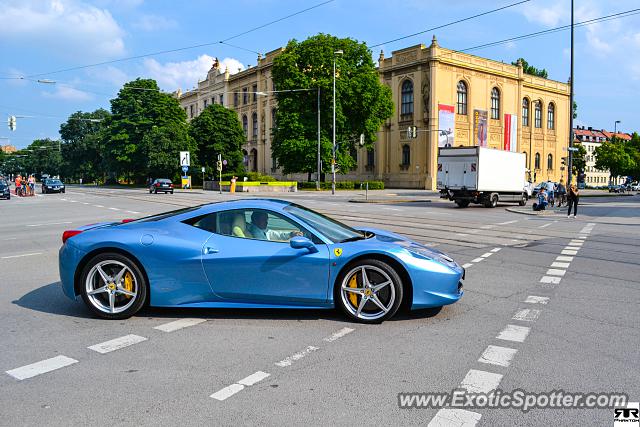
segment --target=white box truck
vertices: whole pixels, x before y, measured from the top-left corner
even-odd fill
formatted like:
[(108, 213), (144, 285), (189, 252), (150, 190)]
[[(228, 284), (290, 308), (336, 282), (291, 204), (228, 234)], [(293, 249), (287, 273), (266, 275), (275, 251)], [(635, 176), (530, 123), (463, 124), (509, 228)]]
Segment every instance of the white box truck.
[(437, 170), (437, 189), (440, 190), (441, 198), (452, 200), (461, 208), (467, 207), (471, 203), (482, 204), (486, 207), (496, 207), (499, 202), (516, 202), (523, 207), (526, 203), (528, 198), (525, 179), (526, 170), (524, 153), (505, 151), (482, 147), (458, 147), (454, 148), (440, 148), (438, 157)]

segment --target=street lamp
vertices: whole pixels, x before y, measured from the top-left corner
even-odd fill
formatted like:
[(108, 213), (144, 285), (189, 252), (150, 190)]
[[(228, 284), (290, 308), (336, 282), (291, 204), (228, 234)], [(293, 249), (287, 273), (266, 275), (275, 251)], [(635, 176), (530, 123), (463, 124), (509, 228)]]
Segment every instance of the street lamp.
[(332, 195), (336, 194), (335, 193), (336, 183), (336, 172), (335, 168), (336, 160), (336, 56), (344, 54), (343, 50), (334, 51), (333, 66), (333, 136), (332, 163), (331, 167), (332, 173)]
[(620, 120), (616, 120), (614, 124), (614, 137), (616, 133), (617, 135), (617, 124), (622, 122)]

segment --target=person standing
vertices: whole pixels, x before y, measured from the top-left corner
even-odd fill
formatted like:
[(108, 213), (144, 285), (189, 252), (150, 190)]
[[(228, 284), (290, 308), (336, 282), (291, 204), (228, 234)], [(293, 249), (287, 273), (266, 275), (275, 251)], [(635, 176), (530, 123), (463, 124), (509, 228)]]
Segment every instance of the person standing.
[(575, 184), (571, 184), (568, 194), (567, 201), (568, 207), (568, 211), (567, 218), (571, 217), (570, 216), (572, 207), (573, 207), (573, 216), (575, 219), (577, 212), (577, 208), (579, 201), (579, 191)]

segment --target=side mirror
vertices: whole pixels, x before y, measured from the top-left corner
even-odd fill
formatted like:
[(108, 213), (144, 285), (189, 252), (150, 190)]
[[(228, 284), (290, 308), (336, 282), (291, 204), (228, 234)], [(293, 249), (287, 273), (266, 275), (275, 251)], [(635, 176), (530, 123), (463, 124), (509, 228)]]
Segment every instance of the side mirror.
[(314, 253), (318, 251), (314, 244), (311, 240), (305, 237), (300, 236), (296, 236), (290, 239), (290, 246), (294, 249), (307, 249), (309, 252)]

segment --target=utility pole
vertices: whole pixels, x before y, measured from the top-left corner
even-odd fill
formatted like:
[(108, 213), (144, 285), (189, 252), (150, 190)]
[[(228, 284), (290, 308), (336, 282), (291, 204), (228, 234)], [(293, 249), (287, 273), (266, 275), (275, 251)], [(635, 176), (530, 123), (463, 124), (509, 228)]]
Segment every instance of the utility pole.
[(571, 0), (571, 26), (570, 69), (570, 95), (569, 118), (569, 136), (568, 169), (568, 174), (567, 185), (570, 186), (572, 181), (572, 157), (573, 151), (571, 150), (573, 147), (574, 133), (573, 129), (574, 103), (574, 0)]
[(316, 186), (316, 190), (320, 191), (321, 167), (321, 137), (320, 128), (321, 124), (320, 119), (321, 121), (320, 104), (320, 86), (317, 89), (317, 173)]
[(343, 50), (334, 51), (333, 64), (333, 138), (332, 161), (331, 169), (332, 173), (332, 195), (335, 195), (336, 181), (336, 55), (343, 55)]

